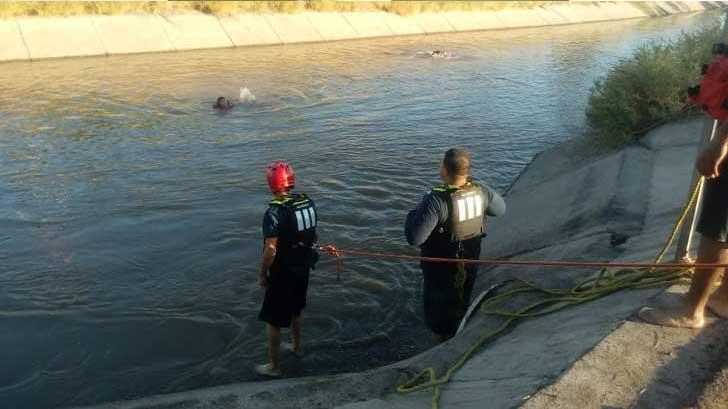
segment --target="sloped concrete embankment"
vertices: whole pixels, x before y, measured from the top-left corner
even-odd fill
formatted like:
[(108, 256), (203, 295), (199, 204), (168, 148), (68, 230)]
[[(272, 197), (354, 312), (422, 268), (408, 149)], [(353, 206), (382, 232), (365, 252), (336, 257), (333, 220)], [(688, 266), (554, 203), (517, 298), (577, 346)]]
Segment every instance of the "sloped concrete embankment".
[(193, 12), (164, 15), (151, 14), (103, 16), (97, 15), (47, 18), (33, 17), (0, 20), (0, 61), (29, 60), (66, 57), (111, 55), (133, 53), (180, 51), (197, 49), (304, 43), (392, 36), (558, 25), (659, 16), (691, 12), (697, 12), (724, 6), (723, 2), (707, 2), (685, 1), (659, 2), (612, 2), (564, 3), (528, 9), (506, 9), (494, 11), (477, 11), (429, 12), (405, 16), (384, 12), (365, 11), (353, 12), (305, 12), (289, 14), (244, 14), (220, 17)]
[[(623, 323), (586, 355), (577, 361), (552, 384), (537, 393), (523, 405), (524, 409), (568, 409), (572, 408), (595, 409), (611, 408), (650, 409), (679, 408), (728, 409), (728, 323), (709, 315), (705, 329), (666, 328), (642, 322), (634, 317)], [(694, 156), (682, 156), (679, 148), (670, 148), (657, 157), (655, 174), (665, 176), (653, 179), (652, 195), (661, 191), (663, 196), (654, 196), (646, 222), (647, 227), (668, 215), (655, 210), (666, 208), (662, 203), (668, 200), (671, 186), (676, 187), (670, 176), (676, 173), (673, 167), (692, 163)], [(687, 290), (687, 285), (676, 285), (648, 300), (649, 304), (677, 302), (680, 295)], [(660, 136), (652, 142), (663, 142), (670, 139)], [(673, 188), (673, 196), (682, 192)]]
[[(686, 197), (702, 123), (694, 120), (664, 126), (653, 131), (642, 142), (609, 154), (585, 153), (580, 159), (565, 165), (556, 160), (579, 151), (572, 142), (552, 149), (537, 157), (507, 195), (509, 211), (506, 217), (493, 220), (484, 246), (486, 257), (517, 257), (521, 259), (650, 261), (661, 246)], [(455, 374), (451, 382), (443, 388), (441, 403), (443, 408), (495, 408), (517, 407), (557, 380), (576, 362), (588, 353), (661, 289), (620, 292), (596, 301), (538, 318), (523, 320), (482, 349)], [(483, 334), (499, 326), (499, 319), (476, 315), (462, 334), (448, 342), (405, 361), (361, 373), (238, 384), (97, 406), (98, 409), (179, 408), (343, 408), (348, 409), (429, 407), (431, 395), (428, 390), (404, 396), (394, 392), (394, 386), (426, 367), (433, 366), (440, 374)], [(479, 289), (511, 278), (520, 277), (548, 287), (569, 287), (594, 271), (536, 268), (497, 267), (482, 272), (478, 284)], [(609, 362), (619, 360), (620, 356), (608, 355)], [(600, 406), (566, 406), (562, 407), (604, 407)]]

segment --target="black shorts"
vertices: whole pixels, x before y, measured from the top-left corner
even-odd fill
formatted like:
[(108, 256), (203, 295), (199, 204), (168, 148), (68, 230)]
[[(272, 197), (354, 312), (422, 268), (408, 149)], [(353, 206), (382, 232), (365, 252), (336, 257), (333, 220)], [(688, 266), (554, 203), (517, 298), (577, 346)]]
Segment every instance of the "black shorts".
[(269, 274), (269, 285), (266, 290), (262, 307), (259, 315), (259, 319), (278, 328), (290, 326), (293, 317), (299, 317), (306, 304), (306, 298), (309, 276), (309, 268), (283, 268), (281, 269), (271, 270)]
[(728, 242), (728, 162), (721, 167), (720, 177), (713, 179), (706, 179), (704, 187), (702, 208), (698, 224), (696, 228), (701, 234), (715, 241), (724, 243)]
[(451, 264), (422, 263), (424, 282), (423, 299), (425, 323), (431, 331), (442, 336), (453, 336), (469, 305), (473, 288), (477, 275), (478, 266), (472, 265), (466, 266), (467, 275), (463, 290), (462, 299), (459, 290), (455, 288), (456, 264)]

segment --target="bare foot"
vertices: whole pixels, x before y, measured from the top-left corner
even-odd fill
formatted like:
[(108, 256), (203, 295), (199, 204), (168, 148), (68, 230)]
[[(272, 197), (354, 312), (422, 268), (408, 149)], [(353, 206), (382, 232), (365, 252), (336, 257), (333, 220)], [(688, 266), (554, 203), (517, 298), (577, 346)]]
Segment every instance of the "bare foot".
[(683, 308), (661, 308), (661, 309), (645, 307), (638, 314), (642, 320), (649, 323), (663, 326), (683, 328), (702, 328), (705, 324), (703, 317), (695, 318), (692, 313), (687, 311)]
[(714, 293), (708, 300), (707, 307), (715, 314), (719, 317), (726, 319), (728, 319), (728, 301)]

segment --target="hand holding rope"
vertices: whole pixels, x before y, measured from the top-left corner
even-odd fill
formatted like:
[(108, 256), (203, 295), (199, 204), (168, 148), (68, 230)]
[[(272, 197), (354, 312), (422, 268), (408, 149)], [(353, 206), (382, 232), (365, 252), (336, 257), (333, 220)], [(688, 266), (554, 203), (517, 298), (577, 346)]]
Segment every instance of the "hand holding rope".
[(341, 253), (335, 246), (331, 245), (325, 245), (316, 247), (321, 251), (326, 253), (336, 258), (337, 283), (340, 279), (341, 273), (343, 269), (342, 261), (341, 257)]

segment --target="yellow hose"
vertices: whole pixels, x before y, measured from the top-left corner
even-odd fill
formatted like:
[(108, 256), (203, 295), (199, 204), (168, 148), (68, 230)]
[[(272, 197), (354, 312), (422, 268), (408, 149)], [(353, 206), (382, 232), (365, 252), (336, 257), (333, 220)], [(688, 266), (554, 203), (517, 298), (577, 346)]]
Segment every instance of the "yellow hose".
[[(523, 280), (518, 280), (518, 285), (483, 302), (481, 309), (481, 313), (505, 318), (504, 322), (496, 328), (481, 335), (442, 376), (438, 377), (433, 367), (426, 368), (409, 380), (396, 387), (397, 392), (404, 394), (431, 388), (433, 392), (431, 404), (433, 409), (439, 409), (440, 386), (449, 382), (453, 374), (466, 363), (469, 358), (482, 346), (496, 337), (518, 319), (546, 315), (574, 305), (585, 303), (625, 289), (641, 289), (674, 284), (689, 275), (689, 268), (673, 270), (650, 269), (622, 269), (612, 272), (604, 269), (596, 276), (583, 280), (570, 289), (551, 289), (543, 288)], [(655, 258), (655, 263), (660, 263), (671, 246), (679, 230), (696, 201), (703, 183), (703, 177), (698, 180), (671, 231), (666, 242)], [(540, 293), (545, 295), (544, 299), (535, 302), (515, 311), (503, 311), (492, 309), (516, 295), (526, 293)]]

